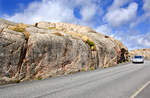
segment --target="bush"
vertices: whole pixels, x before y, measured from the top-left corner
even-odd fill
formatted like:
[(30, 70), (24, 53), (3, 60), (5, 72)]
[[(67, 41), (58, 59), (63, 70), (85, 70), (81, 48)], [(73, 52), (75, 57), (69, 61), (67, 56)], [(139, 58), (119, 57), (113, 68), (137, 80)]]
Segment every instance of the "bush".
[(90, 47), (91, 50), (94, 51), (96, 50), (96, 46), (94, 42), (88, 39), (86, 42)]
[(95, 45), (96, 44), (92, 41), (90, 41), (89, 38), (86, 42), (90, 47)]
[(90, 70), (94, 70), (95, 68), (94, 67), (90, 67)]
[(92, 51), (96, 50), (96, 46), (92, 46), (91, 49)]
[(38, 78), (38, 80), (42, 80), (41, 76), (38, 76), (37, 80)]
[(25, 32), (25, 30), (27, 26), (24, 24), (18, 24), (15, 26), (13, 26), (8, 29), (10, 29), (17, 32)]
[(20, 80), (17, 80), (14, 82), (19, 83), (20, 83)]

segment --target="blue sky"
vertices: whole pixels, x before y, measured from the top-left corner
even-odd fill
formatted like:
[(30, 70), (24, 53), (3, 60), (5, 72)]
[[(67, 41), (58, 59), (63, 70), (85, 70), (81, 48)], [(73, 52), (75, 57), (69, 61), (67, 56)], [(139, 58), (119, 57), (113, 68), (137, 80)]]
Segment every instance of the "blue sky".
[(23, 23), (31, 24), (39, 21), (60, 22), (66, 22), (75, 24), (84, 25), (94, 28), (97, 31), (113, 37), (117, 39), (122, 41), (129, 49), (129, 50), (133, 49), (144, 48), (150, 48), (150, 27), (150, 0), (0, 0), (0, 17), (9, 20), (16, 22), (25, 22)]

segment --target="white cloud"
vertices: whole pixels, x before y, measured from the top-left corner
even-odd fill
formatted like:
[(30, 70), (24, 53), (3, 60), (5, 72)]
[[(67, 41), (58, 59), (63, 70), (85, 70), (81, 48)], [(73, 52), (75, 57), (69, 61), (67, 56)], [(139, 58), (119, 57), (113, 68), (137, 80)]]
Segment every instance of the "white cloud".
[(114, 0), (114, 1), (111, 6), (111, 8), (110, 6), (108, 10), (111, 11), (119, 8), (130, 1), (131, 0)]
[(88, 21), (92, 19), (96, 13), (97, 8), (96, 5), (92, 4), (94, 5), (89, 5), (85, 6), (82, 8), (80, 13), (82, 17), (83, 21)]
[(131, 28), (134, 27), (140, 23), (146, 21), (144, 20), (150, 19), (150, 0), (143, 0), (143, 10), (146, 12), (135, 20), (137, 21), (132, 22), (130, 25)]
[(128, 7), (126, 8), (120, 8), (120, 6), (123, 4), (119, 5), (119, 9), (118, 7), (117, 9), (118, 5), (114, 10), (112, 8), (114, 8), (112, 5), (111, 9), (111, 11), (110, 9), (106, 15), (105, 14), (104, 20), (108, 22), (111, 26), (118, 27), (122, 25), (130, 22), (135, 18), (136, 18), (136, 14), (138, 6), (137, 3), (130, 3)]
[(42, 20), (44, 21), (59, 22), (61, 21), (66, 22), (70, 22), (74, 21), (75, 17), (74, 17), (72, 8), (68, 8), (70, 7), (64, 5), (60, 2), (56, 1), (55, 2), (52, 0), (44, 0), (41, 2), (33, 2), (27, 7), (28, 8), (23, 11), (25, 12), (20, 13), (16, 13), (12, 16), (7, 16), (6, 18), (9, 20), (17, 22), (32, 23)]
[(148, 12), (150, 12), (150, 0), (143, 0), (144, 6), (143, 4), (143, 9)]
[[(3, 18), (16, 22), (20, 22), (29, 23), (29, 24), (34, 23), (40, 21), (60, 22), (66, 22), (80, 24), (89, 25), (93, 25), (92, 21), (91, 21), (96, 13), (97, 10), (101, 9), (100, 7), (96, 7), (96, 2), (93, 2), (93, 0), (59, 0), (43, 0), (40, 2), (35, 1), (29, 4), (28, 7), (21, 12), (19, 13), (14, 13), (14, 15), (10, 16), (9, 15), (5, 15)], [(81, 12), (82, 19), (79, 19), (75, 17), (74, 12), (74, 8), (79, 7), (77, 6), (81, 6)], [(99, 13), (101, 13), (100, 11)], [(87, 23), (88, 21), (88, 24)]]
[[(150, 32), (146, 33), (147, 34), (142, 34), (137, 31), (132, 31), (130, 30), (126, 32), (121, 31), (117, 31), (113, 33), (114, 36), (113, 37), (121, 41), (121, 43), (122, 41), (124, 45), (128, 47), (129, 50), (143, 48), (150, 48)], [(131, 33), (132, 32), (134, 33)]]
[(102, 25), (96, 28), (96, 31), (102, 33), (106, 35), (108, 35), (116, 39), (121, 41), (126, 47), (128, 47), (129, 50), (135, 49), (146, 48), (150, 48), (150, 32), (145, 33), (147, 34), (142, 34), (138, 31), (134, 30), (129, 30), (125, 32), (120, 30), (113, 31), (111, 27), (109, 25), (105, 24), (106, 25)]
[(150, 47), (150, 33), (147, 33), (147, 34), (139, 36), (136, 37), (138, 44), (145, 47)]
[(106, 25), (102, 25), (96, 28), (96, 31), (104, 34), (110, 34), (112, 31), (110, 27), (107, 26), (109, 25), (104, 24)]

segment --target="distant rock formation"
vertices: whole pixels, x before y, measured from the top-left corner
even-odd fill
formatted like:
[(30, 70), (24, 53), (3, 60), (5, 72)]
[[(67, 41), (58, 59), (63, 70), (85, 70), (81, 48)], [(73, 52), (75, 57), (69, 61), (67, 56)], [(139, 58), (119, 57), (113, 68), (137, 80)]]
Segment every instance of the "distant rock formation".
[(150, 48), (146, 48), (148, 49), (139, 49), (133, 50), (129, 52), (129, 55), (132, 57), (136, 55), (140, 55), (145, 57), (143, 58), (150, 60)]
[(35, 23), (35, 25), (31, 25), (15, 23), (0, 19), (0, 83), (16, 82), (33, 79), (41, 79), (59, 75), (66, 74), (74, 73), (75, 72), (91, 70), (99, 68), (103, 68), (116, 65), (118, 63), (124, 62), (124, 61), (128, 60), (128, 49), (119, 41), (111, 37), (98, 33), (92, 29), (88, 27), (65, 23), (57, 23), (43, 22)]

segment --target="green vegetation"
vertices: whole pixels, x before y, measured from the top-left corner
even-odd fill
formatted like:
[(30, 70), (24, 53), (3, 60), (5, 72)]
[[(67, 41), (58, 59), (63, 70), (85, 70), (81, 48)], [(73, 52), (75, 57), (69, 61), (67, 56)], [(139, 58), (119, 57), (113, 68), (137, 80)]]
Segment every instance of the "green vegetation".
[(18, 32), (24, 32), (25, 30), (25, 28), (15, 27), (11, 30)]
[(96, 46), (94, 42), (88, 39), (87, 39), (86, 43), (89, 45), (92, 51), (96, 50)]
[(96, 46), (95, 45), (91, 47), (92, 52), (93, 51), (96, 50)]
[(52, 30), (56, 30), (58, 28), (54, 27), (48, 27), (48, 29)]
[(90, 70), (94, 70), (95, 68), (94, 67), (90, 67)]
[(90, 47), (95, 45), (96, 44), (88, 39), (86, 42)]
[(20, 83), (20, 80), (17, 80), (14, 82), (19, 83)]
[(9, 29), (17, 32), (23, 32), (24, 35), (26, 40), (28, 40), (30, 35), (30, 33), (25, 31), (27, 30), (26, 29), (27, 25), (23, 24), (18, 24), (14, 26), (10, 26)]
[(37, 78), (38, 80), (42, 80), (41, 76), (38, 76)]
[(103, 68), (108, 68), (108, 65), (104, 65)]
[(86, 69), (84, 68), (82, 68), (81, 71), (86, 72)]
[(16, 26), (12, 26), (8, 29), (10, 29), (17, 32), (25, 32), (25, 30), (27, 26), (24, 24), (17, 24)]

